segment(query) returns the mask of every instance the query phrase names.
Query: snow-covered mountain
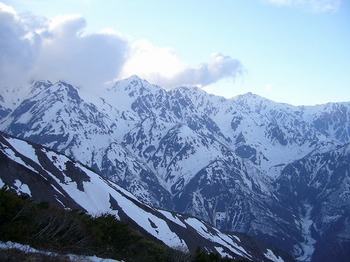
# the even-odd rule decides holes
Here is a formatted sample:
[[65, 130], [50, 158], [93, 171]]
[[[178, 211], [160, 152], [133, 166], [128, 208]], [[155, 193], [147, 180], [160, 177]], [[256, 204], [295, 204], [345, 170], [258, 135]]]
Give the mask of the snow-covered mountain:
[[93, 215], [108, 213], [115, 215], [119, 219], [133, 225], [141, 231], [152, 236], [170, 247], [190, 252], [194, 252], [198, 246], [209, 252], [214, 252], [232, 258], [242, 258], [255, 261], [286, 261], [290, 258], [282, 253], [256, 242], [244, 235], [226, 234], [196, 218], [157, 209], [142, 203], [131, 194], [112, 182], [103, 178], [87, 167], [61, 154], [42, 147], [36, 144], [32, 144], [0, 133], [0, 187], [5, 185], [19, 194], [28, 196], [37, 201], [47, 201], [58, 207], [83, 210]]
[[[350, 103], [332, 103], [325, 105], [297, 107], [271, 101], [250, 93], [230, 99], [210, 95], [197, 88], [181, 87], [168, 91], [135, 76], [118, 82], [112, 88], [92, 94], [64, 82], [51, 83], [47, 81], [35, 82], [22, 93], [27, 94], [20, 102], [13, 103], [11, 108], [4, 103], [3, 107], [11, 110], [2, 118], [1, 131], [47, 146], [77, 159], [134, 194], [140, 200], [153, 206], [185, 213], [199, 217], [225, 231], [238, 231], [247, 233], [283, 249], [301, 260], [307, 261], [328, 249], [320, 244], [325, 240], [325, 228], [318, 225], [319, 231], [316, 236], [312, 230], [318, 223], [313, 213], [317, 211], [319, 216], [324, 216], [320, 209], [309, 209], [318, 204], [317, 199], [302, 199], [286, 185], [292, 182], [292, 167], [299, 161], [310, 161], [310, 169], [302, 169], [298, 174], [302, 177], [316, 176], [317, 161], [311, 160], [311, 156], [332, 154], [334, 164], [343, 157], [344, 166], [349, 168], [349, 158], [344, 153], [330, 154], [350, 142]], [[346, 186], [339, 189], [326, 187], [335, 177], [330, 175], [325, 178], [328, 182], [319, 185], [319, 190], [330, 193], [339, 190], [346, 192]], [[349, 248], [349, 228], [347, 219], [337, 222], [346, 228], [343, 244]], [[297, 186], [307, 192], [312, 185], [302, 178]], [[343, 172], [340, 179], [348, 186], [347, 173]], [[333, 201], [334, 208], [344, 207], [348, 210], [350, 204], [341, 205]], [[333, 235], [337, 242], [339, 235]], [[4, 101], [12, 101], [4, 96]], [[338, 253], [345, 254], [342, 248]]]

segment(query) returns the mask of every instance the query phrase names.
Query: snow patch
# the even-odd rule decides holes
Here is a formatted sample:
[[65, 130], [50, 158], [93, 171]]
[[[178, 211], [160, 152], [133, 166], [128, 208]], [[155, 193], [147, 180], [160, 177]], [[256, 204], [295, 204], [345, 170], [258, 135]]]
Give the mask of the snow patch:
[[312, 205], [306, 204], [305, 203], [305, 207], [306, 211], [305, 216], [301, 217], [300, 223], [302, 234], [304, 238], [304, 242], [300, 244], [302, 250], [301, 254], [297, 258], [298, 261], [310, 261], [315, 249], [314, 245], [317, 241], [312, 237], [311, 233], [311, 229], [313, 222], [311, 218]]
[[12, 160], [23, 166], [24, 166], [32, 171], [36, 173], [37, 171], [31, 166], [25, 163], [21, 158], [22, 157], [17, 156], [15, 152], [11, 149], [8, 147], [4, 147], [0, 149], [4, 154], [5, 154]]
[[17, 139], [11, 138], [7, 138], [7, 141], [19, 152], [23, 155], [37, 163], [39, 163], [38, 159], [36, 155], [35, 149], [31, 145], [24, 141]]
[[234, 252], [245, 258], [249, 259], [250, 260], [252, 258], [250, 254], [242, 247], [237, 244], [232, 238], [236, 239], [235, 237], [231, 238], [228, 236], [213, 228], [212, 230], [214, 230], [215, 234], [211, 232], [210, 231], [205, 224], [198, 220], [198, 219], [193, 218], [189, 218], [184, 221], [190, 226], [196, 230], [200, 235], [206, 239], [210, 240], [212, 242], [217, 243], [223, 246], [228, 248], [230, 250], [234, 250]]
[[226, 257], [231, 259], [233, 258], [230, 254], [226, 253], [222, 247], [216, 247], [215, 245], [215, 248], [217, 251], [221, 256], [221, 257], [226, 258]]
[[[28, 245], [26, 245], [14, 242], [9, 241], [5, 242], [0, 241], [0, 249], [16, 249], [26, 253], [37, 253], [46, 255], [51, 256], [58, 256], [59, 254], [52, 252], [42, 251], [34, 248]], [[106, 258], [102, 258], [95, 256], [84, 256], [72, 254], [67, 254], [67, 255], [71, 260], [76, 261], [97, 262], [122, 262], [122, 261], [111, 259]]]
[[160, 212], [161, 213], [168, 219], [173, 222], [185, 228], [186, 228], [186, 226], [179, 218], [175, 216], [170, 212], [162, 210], [159, 210]]
[[17, 192], [28, 194], [31, 198], [32, 196], [31, 192], [30, 190], [28, 186], [29, 185], [24, 184], [20, 181], [19, 180], [15, 180], [15, 182], [14, 186], [17, 187]]
[[284, 262], [284, 261], [279, 255], [278, 257], [269, 249], [268, 248], [266, 253], [264, 253], [265, 257], [271, 260], [271, 261], [278, 262]]

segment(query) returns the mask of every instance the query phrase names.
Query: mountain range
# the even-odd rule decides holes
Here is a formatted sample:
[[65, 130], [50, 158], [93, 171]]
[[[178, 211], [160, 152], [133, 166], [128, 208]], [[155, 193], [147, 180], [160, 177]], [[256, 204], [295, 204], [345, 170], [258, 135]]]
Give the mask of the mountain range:
[[104, 177], [132, 193], [140, 201], [154, 207], [198, 217], [225, 232], [242, 232], [283, 250], [299, 261], [327, 261], [331, 260], [348, 261], [350, 252], [350, 154], [350, 103], [332, 103], [314, 106], [295, 106], [274, 102], [250, 93], [229, 99], [211, 95], [196, 87], [181, 87], [167, 91], [136, 76], [119, 81], [112, 88], [96, 91], [88, 90], [63, 82], [38, 81], [19, 89], [2, 89], [0, 95], [0, 128], [3, 132], [53, 149], [79, 161]]

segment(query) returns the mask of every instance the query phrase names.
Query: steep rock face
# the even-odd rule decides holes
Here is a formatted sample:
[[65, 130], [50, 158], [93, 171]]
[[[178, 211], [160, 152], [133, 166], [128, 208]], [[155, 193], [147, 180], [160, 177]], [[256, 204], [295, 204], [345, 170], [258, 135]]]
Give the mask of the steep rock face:
[[[302, 236], [296, 223], [293, 215], [288, 208], [274, 198], [274, 196], [270, 195], [272, 190], [266, 182], [262, 183], [260, 178], [261, 174], [256, 174], [256, 177], [249, 175], [240, 164], [232, 163], [236, 160], [228, 158], [226, 161], [219, 160], [215, 161], [197, 173], [196, 177], [189, 182], [174, 198], [176, 209], [195, 216], [203, 218], [220, 228], [234, 228], [239, 231], [253, 235], [266, 242], [280, 247], [292, 253], [294, 246], [298, 246]], [[285, 239], [281, 243], [280, 239]]]
[[275, 181], [277, 187], [280, 194], [287, 199], [292, 199], [295, 201], [291, 205], [296, 213], [299, 213], [302, 218], [300, 225], [304, 234], [304, 245], [309, 248], [300, 251], [300, 258], [311, 259], [315, 261], [326, 261], [330, 260], [341, 261], [346, 261], [349, 257], [350, 245], [348, 239], [350, 235], [350, 165], [349, 161], [350, 157], [350, 143], [343, 146], [325, 153], [314, 152], [307, 157], [289, 164], [282, 172], [281, 176]]
[[314, 128], [329, 139], [331, 139], [342, 145], [350, 141], [350, 110], [349, 103], [329, 103], [322, 106], [318, 106], [313, 109], [318, 111], [314, 115], [310, 116], [311, 121]]
[[0, 93], [0, 121], [6, 117], [11, 111], [11, 109], [5, 107], [4, 104], [4, 99], [2, 95]]
[[[325, 241], [323, 235], [316, 239], [304, 225], [310, 223], [311, 209], [305, 208], [302, 198], [288, 191], [279, 189], [285, 176], [293, 172], [292, 164], [304, 160], [317, 153], [324, 154], [349, 143], [350, 103], [330, 104], [311, 107], [299, 107], [276, 103], [250, 93], [230, 99], [210, 95], [197, 88], [181, 87], [168, 92], [133, 75], [128, 79], [119, 81], [110, 89], [100, 90], [98, 94], [89, 93], [63, 82], [53, 84], [47, 81], [33, 83], [24, 99], [11, 108], [12, 112], [4, 117], [0, 126], [5, 132], [45, 145], [77, 159], [136, 195], [143, 202], [159, 207], [188, 213], [200, 217], [226, 231], [235, 230], [251, 234], [280, 247], [306, 261], [312, 254], [306, 250], [318, 252], [314, 247]], [[313, 170], [308, 168], [296, 186], [301, 196], [310, 190], [307, 178]], [[347, 222], [343, 219], [343, 232], [349, 232]], [[310, 237], [311, 245], [305, 245], [304, 236]], [[315, 202], [314, 198], [309, 204], [314, 208]]]
[[56, 152], [51, 151], [36, 144], [31, 144], [0, 133], [0, 187], [4, 186], [21, 194], [27, 195], [36, 201], [43, 201], [48, 202], [59, 207], [82, 210], [94, 215], [98, 215], [102, 213], [111, 213], [121, 220], [129, 223], [145, 234], [147, 234], [171, 247], [194, 252], [198, 246], [205, 250], [233, 258], [242, 258], [254, 261], [273, 261], [277, 259], [287, 261], [291, 259], [279, 251], [269, 248], [264, 245], [242, 235], [226, 234], [198, 219], [158, 209], [153, 208], [140, 202], [131, 194], [112, 182], [103, 178], [78, 162]]
[[7, 108], [5, 108], [1, 106], [0, 107], [0, 121], [6, 117], [6, 116], [10, 114], [11, 110]]

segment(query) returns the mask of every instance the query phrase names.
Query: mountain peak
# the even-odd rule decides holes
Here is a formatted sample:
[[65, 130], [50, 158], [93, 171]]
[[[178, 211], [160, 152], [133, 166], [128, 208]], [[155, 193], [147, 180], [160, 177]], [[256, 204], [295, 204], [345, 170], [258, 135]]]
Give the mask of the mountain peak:
[[127, 80], [131, 82], [134, 81], [147, 81], [141, 78], [137, 75], [132, 75], [128, 77], [124, 80]]
[[246, 92], [248, 93], [238, 95], [232, 98], [233, 100], [244, 101], [270, 101], [272, 100], [267, 99], [256, 94], [251, 92]]
[[37, 93], [41, 92], [41, 91], [46, 89], [49, 88], [61, 90], [63, 87], [63, 89], [68, 88], [68, 90], [75, 90], [79, 89], [79, 88], [70, 84], [69, 83], [62, 80], [58, 81], [54, 83], [48, 80], [38, 80], [40, 81], [35, 81], [31, 82], [30, 93], [31, 95], [35, 95]]
[[42, 86], [48, 85], [52, 85], [52, 82], [48, 80], [33, 80], [35, 81], [31, 81], [30, 84], [33, 86], [39, 86], [44, 85]]
[[112, 88], [108, 89], [109, 91], [114, 90], [116, 93], [117, 89], [119, 93], [121, 91], [126, 91], [130, 97], [134, 97], [142, 95], [149, 93], [155, 93], [162, 88], [156, 85], [150, 84], [147, 80], [143, 79], [136, 75], [133, 75], [125, 79], [119, 80], [116, 83]]
[[272, 100], [261, 96], [251, 92], [247, 92], [249, 93], [242, 94], [232, 98], [232, 99], [240, 104], [251, 105], [259, 105], [259, 106], [263, 105], [288, 109], [292, 108], [296, 108], [298, 107], [290, 104], [278, 102]]
[[236, 96], [237, 97], [232, 98], [232, 102], [233, 101], [242, 107], [249, 110], [250, 111], [254, 111], [258, 113], [260, 112], [261, 113], [263, 109], [264, 110], [280, 110], [284, 111], [287, 110], [288, 112], [293, 111], [297, 108], [295, 106], [283, 103], [279, 103], [250, 92], [248, 92], [248, 93]]
[[42, 90], [48, 88], [50, 86], [52, 86], [52, 82], [51, 82], [48, 80], [40, 80], [36, 81], [32, 81], [31, 83], [30, 92], [32, 94], [34, 94], [41, 91]]
[[147, 80], [143, 79], [136, 75], [132, 75], [127, 78], [120, 80], [117, 81], [116, 85], [118, 85], [118, 83], [124, 83], [122, 84], [128, 86], [131, 85], [135, 86], [146, 85], [144, 84], [150, 85], [150, 84]]
[[177, 87], [171, 90], [171, 92], [176, 92], [174, 93], [178, 92], [186, 94], [201, 94], [199, 93], [205, 94], [203, 93], [207, 94], [204, 90], [196, 86], [180, 86], [178, 87]]

